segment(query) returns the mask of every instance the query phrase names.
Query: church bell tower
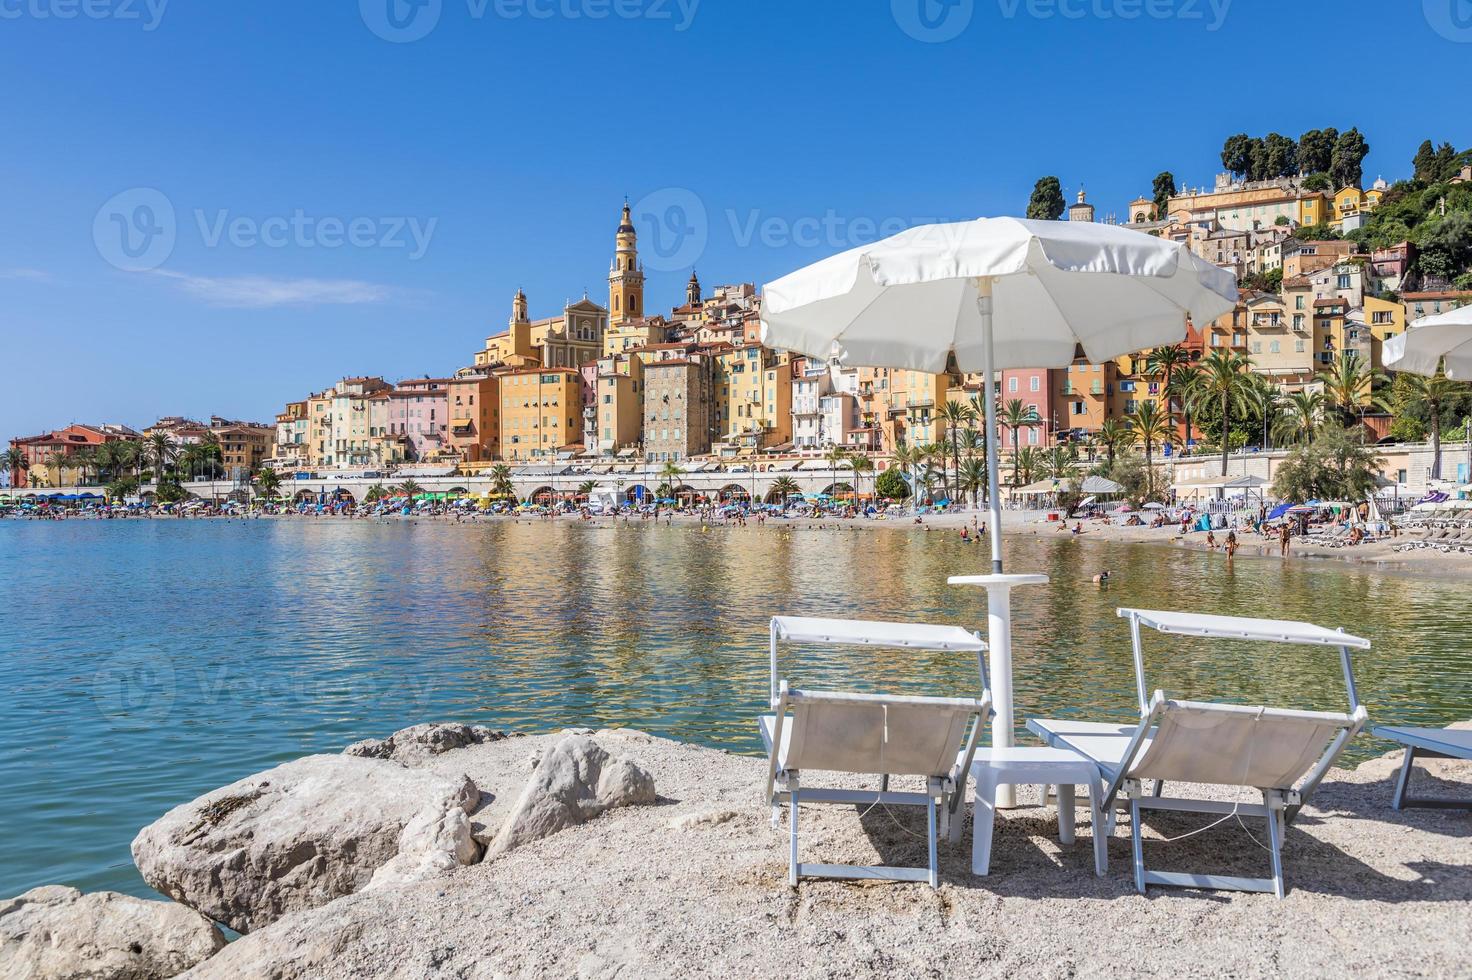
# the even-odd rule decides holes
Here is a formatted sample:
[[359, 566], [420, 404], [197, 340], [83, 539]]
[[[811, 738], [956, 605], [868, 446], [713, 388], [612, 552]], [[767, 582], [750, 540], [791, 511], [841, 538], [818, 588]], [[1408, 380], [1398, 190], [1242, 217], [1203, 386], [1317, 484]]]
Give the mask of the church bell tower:
[[623, 207], [621, 221], [616, 234], [616, 250], [609, 277], [609, 313], [611, 326], [641, 318], [645, 315], [643, 302], [644, 274], [637, 255], [637, 235], [632, 221], [630, 205], [626, 201]]

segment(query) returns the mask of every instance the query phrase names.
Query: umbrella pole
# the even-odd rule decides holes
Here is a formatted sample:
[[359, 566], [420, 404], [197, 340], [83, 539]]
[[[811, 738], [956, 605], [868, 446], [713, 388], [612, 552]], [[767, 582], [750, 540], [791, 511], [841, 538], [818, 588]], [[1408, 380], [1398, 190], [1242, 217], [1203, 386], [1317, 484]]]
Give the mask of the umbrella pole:
[[1001, 574], [1003, 570], [1001, 541], [1002, 537], [1001, 510], [999, 491], [999, 456], [994, 381], [994, 363], [992, 279], [988, 277], [976, 277], [975, 284], [978, 294], [977, 305], [980, 316], [984, 341], [983, 345], [984, 407], [990, 523], [989, 535], [993, 574]]

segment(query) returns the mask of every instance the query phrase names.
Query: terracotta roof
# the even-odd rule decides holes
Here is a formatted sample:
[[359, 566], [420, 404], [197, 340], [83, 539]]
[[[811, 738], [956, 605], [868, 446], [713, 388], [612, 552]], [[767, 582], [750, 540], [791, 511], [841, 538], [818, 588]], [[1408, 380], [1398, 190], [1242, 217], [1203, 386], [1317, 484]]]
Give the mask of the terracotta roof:
[[1325, 298], [1321, 299], [1316, 299], [1313, 304], [1315, 308], [1335, 306], [1346, 305], [1347, 301], [1340, 298]]

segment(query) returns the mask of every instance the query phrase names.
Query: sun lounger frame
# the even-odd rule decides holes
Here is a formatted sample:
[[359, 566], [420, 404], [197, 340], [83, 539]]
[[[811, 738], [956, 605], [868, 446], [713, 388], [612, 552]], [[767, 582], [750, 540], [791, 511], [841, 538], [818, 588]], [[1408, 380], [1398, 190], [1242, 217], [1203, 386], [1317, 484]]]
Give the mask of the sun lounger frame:
[[[990, 715], [991, 700], [986, 671], [986, 643], [976, 634], [957, 627], [794, 617], [773, 617], [770, 630], [770, 661], [772, 729], [761, 728], [769, 757], [766, 792], [774, 826], [779, 822], [781, 804], [789, 806], [789, 884], [795, 887], [801, 877], [922, 882], [938, 888], [938, 840], [949, 833], [950, 821], [963, 819], [959, 812], [979, 736]], [[889, 775], [882, 775], [880, 791], [801, 787], [800, 770], [780, 768], [784, 729], [789, 707], [825, 703], [850, 703], [931, 707], [970, 714], [963, 750], [946, 775], [928, 777], [925, 792], [889, 791]], [[976, 653], [982, 694], [980, 698], [937, 698], [793, 690], [778, 674], [778, 647], [781, 642], [842, 645], [862, 645]], [[925, 868], [799, 862], [799, 809], [801, 803], [924, 806], [927, 812], [928, 862]]]
[[1472, 760], [1472, 750], [1459, 744], [1445, 742], [1443, 729], [1384, 726], [1373, 730], [1374, 735], [1405, 746], [1404, 760], [1398, 774], [1392, 803], [1395, 810], [1402, 810], [1407, 807], [1422, 808], [1472, 809], [1472, 797], [1450, 798], [1421, 798], [1408, 795], [1410, 779], [1416, 758]]
[[[1310, 798], [1350, 739], [1362, 729], [1368, 717], [1356, 694], [1350, 650], [1370, 648], [1369, 640], [1306, 623], [1120, 608], [1116, 614], [1130, 621], [1135, 672], [1140, 706], [1140, 720], [1117, 767], [1094, 758], [1107, 782], [1100, 808], [1112, 828], [1116, 804], [1122, 793], [1130, 812], [1135, 884], [1143, 895], [1148, 885], [1267, 892], [1283, 897], [1285, 890], [1281, 850], [1286, 827]], [[1130, 775], [1146, 740], [1154, 737], [1162, 713], [1177, 709], [1223, 713], [1252, 712], [1257, 718], [1316, 721], [1339, 729], [1296, 787], [1258, 787], [1264, 802], [1252, 804], [1166, 796], [1164, 783], [1154, 779], [1150, 793], [1145, 792], [1144, 780]], [[1158, 689], [1147, 699], [1140, 628], [1147, 627], [1166, 634], [1335, 647], [1339, 649], [1350, 711], [1346, 713], [1306, 711], [1170, 700]], [[1144, 863], [1142, 813], [1148, 809], [1257, 817], [1266, 821], [1272, 875], [1268, 878], [1152, 871]], [[1033, 720], [1027, 726], [1050, 744], [1087, 754], [1043, 721]]]

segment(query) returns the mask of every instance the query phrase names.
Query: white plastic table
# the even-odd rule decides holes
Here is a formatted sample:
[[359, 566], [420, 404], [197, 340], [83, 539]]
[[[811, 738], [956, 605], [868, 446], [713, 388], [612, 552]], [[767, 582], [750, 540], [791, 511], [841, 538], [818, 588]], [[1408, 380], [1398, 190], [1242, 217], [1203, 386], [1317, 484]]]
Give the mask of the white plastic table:
[[[993, 700], [992, 747], [1005, 747], [1013, 745], [1014, 710], [1012, 688], [1011, 625], [1010, 593], [1017, 586], [1049, 583], [1048, 576], [1041, 574], [1003, 574], [999, 573], [948, 577], [948, 584], [986, 587], [988, 595], [988, 645], [990, 652], [990, 680]], [[995, 804], [1006, 809], [1016, 804], [1011, 787], [1004, 787]], [[1000, 527], [994, 514], [992, 535], [999, 535]]]
[[1107, 868], [1107, 837], [1099, 807], [1102, 790], [1098, 768], [1094, 764], [1069, 750], [1043, 747], [1005, 747], [976, 750], [970, 774], [975, 783], [975, 800], [973, 829], [972, 872], [977, 875], [987, 875], [989, 870], [998, 786], [1029, 784], [1056, 785], [1060, 844], [1072, 844], [1074, 839], [1075, 784], [1088, 786], [1096, 874], [1103, 877]]

